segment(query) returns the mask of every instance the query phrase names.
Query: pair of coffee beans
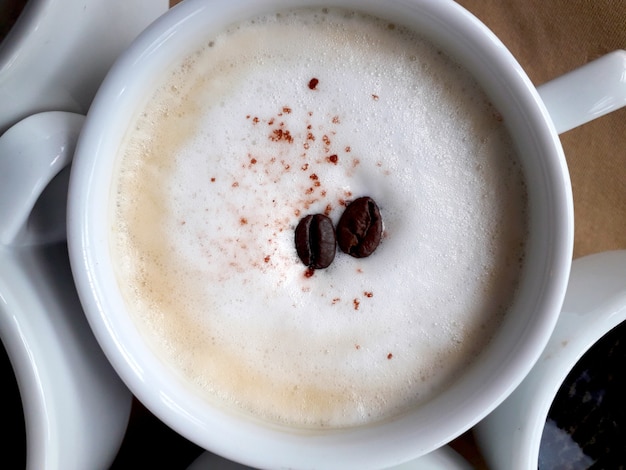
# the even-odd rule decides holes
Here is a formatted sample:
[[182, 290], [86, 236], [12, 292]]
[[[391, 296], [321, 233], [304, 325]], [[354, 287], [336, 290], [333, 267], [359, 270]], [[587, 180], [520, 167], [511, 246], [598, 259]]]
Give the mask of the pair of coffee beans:
[[340, 219], [335, 230], [330, 218], [322, 214], [306, 215], [298, 224], [295, 231], [295, 243], [298, 256], [307, 267], [314, 269], [322, 269], [328, 267], [334, 259], [337, 245], [345, 253], [357, 258], [367, 257], [375, 251], [381, 241], [383, 226], [379, 209], [374, 200], [369, 197], [361, 197], [349, 204]]

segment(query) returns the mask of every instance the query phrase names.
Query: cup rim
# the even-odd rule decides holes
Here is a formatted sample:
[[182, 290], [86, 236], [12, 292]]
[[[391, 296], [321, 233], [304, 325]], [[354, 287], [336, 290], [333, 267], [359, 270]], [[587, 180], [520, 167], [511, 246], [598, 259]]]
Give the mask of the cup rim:
[[[334, 462], [340, 456], [362, 459], [345, 465], [362, 468], [387, 465], [416, 458], [448, 442], [474, 425], [506, 398], [521, 381], [538, 358], [556, 323], [565, 292], [573, 247], [573, 211], [567, 169], [559, 140], [547, 112], [530, 80], [505, 46], [479, 20], [451, 0], [400, 0], [394, 4], [397, 8], [418, 8], [439, 21], [443, 18], [457, 29], [457, 36], [471, 38], [471, 44], [506, 74], [523, 108], [531, 115], [540, 145], [552, 156], [545, 171], [551, 175], [556, 204], [564, 210], [561, 214], [555, 211], [555, 238], [560, 242], [552, 247], [550, 267], [556, 268], [543, 290], [541, 301], [535, 306], [547, 312], [523, 332], [527, 342], [513, 350], [498, 367], [499, 379], [493, 383], [475, 385], [475, 393], [463, 399], [463, 406], [448, 412], [443, 425], [418, 434], [412, 431], [411, 416], [350, 431], [334, 431], [324, 434], [291, 435], [269, 428], [262, 436], [254, 423], [223, 424], [231, 418], [220, 413], [205, 423], [190, 415], [190, 410], [199, 404], [192, 400], [180, 407], [162, 390], [145, 384], [155, 380], [154, 371], [160, 366], [153, 361], [137, 362], [135, 352], [127, 345], [128, 337], [108, 315], [111, 305], [110, 295], [103, 284], [102, 271], [104, 262], [95, 218], [94, 201], [103, 190], [101, 174], [107, 135], [107, 115], [124, 96], [128, 83], [127, 70], [158, 53], [168, 39], [182, 34], [182, 26], [197, 16], [207, 18], [212, 14], [204, 0], [188, 0], [171, 9], [140, 35], [114, 65], [95, 98], [79, 141], [72, 170], [68, 208], [68, 238], [71, 261], [79, 294], [89, 321], [97, 339], [116, 370], [140, 401], [180, 434], [209, 450], [254, 466], [297, 466], [299, 462]], [[265, 458], [237, 455], [244, 441], [264, 450]], [[233, 1], [231, 9], [237, 16], [246, 13], [246, 1]], [[379, 440], [384, 438], [385, 450], [375, 457], [362, 450], [372, 447], [380, 450]], [[289, 0], [257, 2], [278, 9], [290, 4]], [[365, 9], [358, 0], [347, 0], [347, 8]], [[299, 4], [320, 5], [318, 0], [304, 0]], [[220, 426], [220, 437], [212, 437], [210, 431]], [[325, 445], [323, 457], [314, 447]], [[395, 440], [380, 436], [386, 432], [393, 434]], [[379, 6], [379, 15], [385, 16]], [[168, 387], [161, 381], [158, 386]]]

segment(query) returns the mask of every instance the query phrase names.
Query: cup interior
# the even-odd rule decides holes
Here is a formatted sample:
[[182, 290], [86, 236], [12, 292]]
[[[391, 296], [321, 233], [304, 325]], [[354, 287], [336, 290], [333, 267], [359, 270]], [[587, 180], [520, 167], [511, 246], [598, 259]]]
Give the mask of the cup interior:
[[107, 218], [114, 158], [131, 116], [154, 81], [175, 58], [192, 50], [194, 45], [232, 23], [259, 14], [291, 7], [317, 5], [316, 0], [240, 2], [188, 0], [169, 11], [145, 31], [116, 63], [96, 96], [78, 145], [70, 183], [68, 235], [73, 268], [79, 293], [94, 332], [110, 361], [132, 391], [149, 409], [182, 435], [201, 446], [225, 457], [259, 467], [318, 465], [323, 467], [343, 461], [355, 468], [383, 467], [417, 457], [441, 446], [468, 429], [501, 402], [526, 375], [543, 349], [557, 320], [566, 287], [573, 244], [573, 214], [569, 180], [560, 143], [546, 111], [528, 77], [499, 40], [475, 18], [453, 2], [420, 0], [385, 2], [349, 0], [335, 2], [337, 6], [362, 11], [418, 30], [472, 73], [505, 119], [521, 158], [528, 186], [530, 230], [519, 296], [495, 338], [476, 363], [454, 385], [428, 403], [394, 419], [363, 427], [329, 431], [298, 431], [258, 422], [239, 413], [212, 408], [184, 390], [178, 381], [149, 351], [124, 310], [109, 257]]

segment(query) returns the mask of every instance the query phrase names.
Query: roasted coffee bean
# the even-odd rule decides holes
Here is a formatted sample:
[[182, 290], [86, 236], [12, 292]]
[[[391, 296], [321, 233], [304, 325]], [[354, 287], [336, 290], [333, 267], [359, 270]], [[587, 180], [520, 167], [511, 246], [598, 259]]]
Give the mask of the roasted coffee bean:
[[314, 215], [308, 215], [302, 219], [297, 226], [295, 232], [295, 243], [298, 256], [307, 267], [315, 269], [322, 269], [328, 267], [334, 259], [336, 250], [336, 236], [333, 224], [330, 218], [322, 214], [316, 214]]
[[339, 246], [342, 251], [354, 257], [359, 258], [370, 256], [377, 248], [381, 240], [383, 228], [382, 220], [379, 209], [374, 200], [369, 197], [361, 197], [352, 202], [346, 209], [342, 215], [337, 225], [336, 234]]

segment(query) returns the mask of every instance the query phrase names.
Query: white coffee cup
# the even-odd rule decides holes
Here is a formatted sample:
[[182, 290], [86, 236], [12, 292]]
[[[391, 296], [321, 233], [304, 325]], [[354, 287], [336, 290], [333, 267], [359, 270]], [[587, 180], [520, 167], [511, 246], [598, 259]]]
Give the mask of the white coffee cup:
[[96, 91], [109, 68], [122, 50], [151, 22], [168, 9], [168, 0], [93, 1], [83, 0], [29, 0], [12, 28], [0, 44], [0, 135], [12, 125], [32, 114], [45, 111], [63, 111], [85, 114]]
[[[500, 41], [478, 20], [452, 1], [406, 0], [381, 2], [349, 0], [330, 2], [334, 5], [357, 9], [419, 30], [473, 73], [508, 124], [526, 173], [531, 228], [519, 298], [481, 359], [456, 383], [433, 400], [395, 419], [356, 428], [310, 432], [260, 424], [209, 405], [187, 390], [150, 351], [127, 314], [117, 285], [109, 252], [107, 216], [114, 159], [130, 117], [137, 108], [149, 79], [159, 74], [197, 38], [220, 30], [230, 23], [261, 13], [291, 6], [316, 5], [313, 0], [217, 1], [189, 0], [178, 5], [148, 28], [116, 63], [95, 98], [78, 145], [71, 176], [68, 212], [68, 235], [71, 263], [80, 297], [95, 335], [112, 364], [135, 395], [158, 417], [188, 439], [213, 452], [257, 468], [383, 468], [403, 463], [438, 448], [470, 428], [503, 401], [528, 373], [546, 345], [557, 320], [565, 292], [571, 264], [573, 237], [573, 215], [571, 187], [558, 133], [597, 117], [594, 106], [597, 93], [614, 97], [604, 113], [625, 105], [626, 90], [622, 78], [625, 52], [617, 52], [538, 91]], [[577, 85], [599, 69], [607, 76], [585, 96], [580, 95]], [[577, 108], [558, 102], [561, 92], [573, 94]]]
[[574, 260], [563, 309], [553, 334], [543, 353], [529, 374], [508, 398], [473, 429], [474, 435], [490, 468], [498, 469], [525, 470], [537, 469], [542, 435], [551, 405], [568, 374], [584, 354], [609, 331], [626, 320], [626, 250], [598, 253]]

